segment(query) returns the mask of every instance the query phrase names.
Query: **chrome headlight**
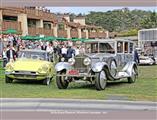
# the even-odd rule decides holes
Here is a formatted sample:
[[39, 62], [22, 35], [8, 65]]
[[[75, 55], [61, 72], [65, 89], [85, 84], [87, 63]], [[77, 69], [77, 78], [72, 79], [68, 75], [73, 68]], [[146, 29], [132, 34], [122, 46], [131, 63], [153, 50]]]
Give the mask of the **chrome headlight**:
[[61, 62], [64, 62], [65, 60], [65, 58], [63, 56], [61, 59]]
[[86, 65], [87, 66], [91, 64], [91, 59], [89, 58], [85, 58], [83, 62], [85, 66]]
[[68, 62], [70, 65], [74, 65], [75, 63], [75, 59], [74, 58], [70, 58], [68, 61]]

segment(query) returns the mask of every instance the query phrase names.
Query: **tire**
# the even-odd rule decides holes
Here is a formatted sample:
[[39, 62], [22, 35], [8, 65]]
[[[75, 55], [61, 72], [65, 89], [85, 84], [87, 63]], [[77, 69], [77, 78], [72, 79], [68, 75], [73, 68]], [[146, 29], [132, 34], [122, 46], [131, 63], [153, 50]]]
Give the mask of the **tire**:
[[112, 77], [115, 77], [117, 73], [117, 64], [114, 58], [109, 58], [107, 61], [108, 67], [109, 65], [109, 70]]
[[107, 81], [106, 74], [104, 70], [103, 70], [100, 72], [95, 74], [96, 76], [95, 80], [95, 84], [96, 90], [104, 90], [106, 87]]
[[5, 77], [5, 82], [8, 83], [12, 83], [13, 81], [13, 79], [6, 76]]
[[128, 77], [128, 83], [135, 83], [136, 79], [138, 74], [137, 69], [138, 68], [134, 67], [133, 66], [132, 75], [131, 77]]
[[[56, 76], [56, 83], [58, 88], [61, 89], [66, 89], [68, 86], [69, 84], [66, 80], [65, 82], [65, 77], [60, 76]], [[64, 72], [60, 72], [62, 73], [58, 73], [62, 75], [66, 73]]]
[[47, 78], [43, 80], [43, 84], [46, 85], [50, 85], [51, 79], [52, 78]]

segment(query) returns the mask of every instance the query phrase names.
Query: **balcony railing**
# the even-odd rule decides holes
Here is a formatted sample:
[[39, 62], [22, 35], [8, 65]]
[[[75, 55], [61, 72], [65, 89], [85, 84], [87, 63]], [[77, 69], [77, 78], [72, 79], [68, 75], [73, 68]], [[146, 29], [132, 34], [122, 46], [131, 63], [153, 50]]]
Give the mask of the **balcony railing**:
[[76, 30], [71, 30], [71, 31], [70, 35], [71, 33], [71, 38], [78, 38], [78, 31]]
[[45, 12], [41, 10], [34, 9], [28, 8], [26, 8], [25, 11], [29, 18], [41, 19], [49, 21], [52, 21], [56, 19], [54, 15], [53, 14], [49, 12]]
[[98, 32], [98, 38], [106, 38], [106, 33], [104, 32]]
[[97, 38], [98, 36], [97, 32], [89, 32], [89, 38]]
[[65, 30], [58, 30], [58, 37], [63, 37], [67, 38], [67, 31]]
[[8, 29], [14, 29], [18, 31], [19, 32], [21, 32], [22, 31], [21, 26], [21, 22], [13, 21], [2, 21], [2, 31], [4, 31]]
[[28, 27], [28, 31], [29, 35], [35, 36], [36, 35], [40, 35], [41, 34], [47, 36], [53, 36], [54, 34], [53, 35], [53, 30], [51, 29], [38, 28], [32, 27]]

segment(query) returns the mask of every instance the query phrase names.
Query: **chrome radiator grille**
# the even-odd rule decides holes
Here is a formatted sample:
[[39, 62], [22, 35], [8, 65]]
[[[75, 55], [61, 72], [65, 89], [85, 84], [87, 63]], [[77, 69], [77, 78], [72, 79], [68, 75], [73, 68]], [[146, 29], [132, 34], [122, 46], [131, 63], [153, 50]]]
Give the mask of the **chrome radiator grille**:
[[88, 67], [83, 64], [84, 58], [85, 57], [75, 57], [75, 61], [74, 68], [75, 69], [79, 70], [80, 73], [87, 73], [88, 71]]

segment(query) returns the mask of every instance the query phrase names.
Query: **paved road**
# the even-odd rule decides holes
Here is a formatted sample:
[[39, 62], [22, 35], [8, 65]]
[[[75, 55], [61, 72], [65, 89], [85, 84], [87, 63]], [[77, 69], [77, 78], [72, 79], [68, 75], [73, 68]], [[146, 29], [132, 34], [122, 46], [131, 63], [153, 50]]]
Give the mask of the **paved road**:
[[42, 98], [38, 99], [3, 99], [5, 98], [1, 99], [1, 120], [64, 120], [62, 119], [69, 120], [75, 120], [73, 119], [80, 120], [105, 120], [103, 119], [112, 120], [156, 120], [157, 118], [156, 107], [157, 103], [155, 102], [141, 102], [143, 101], [138, 102], [110, 100], [105, 101], [103, 100], [77, 100], [49, 99]]

